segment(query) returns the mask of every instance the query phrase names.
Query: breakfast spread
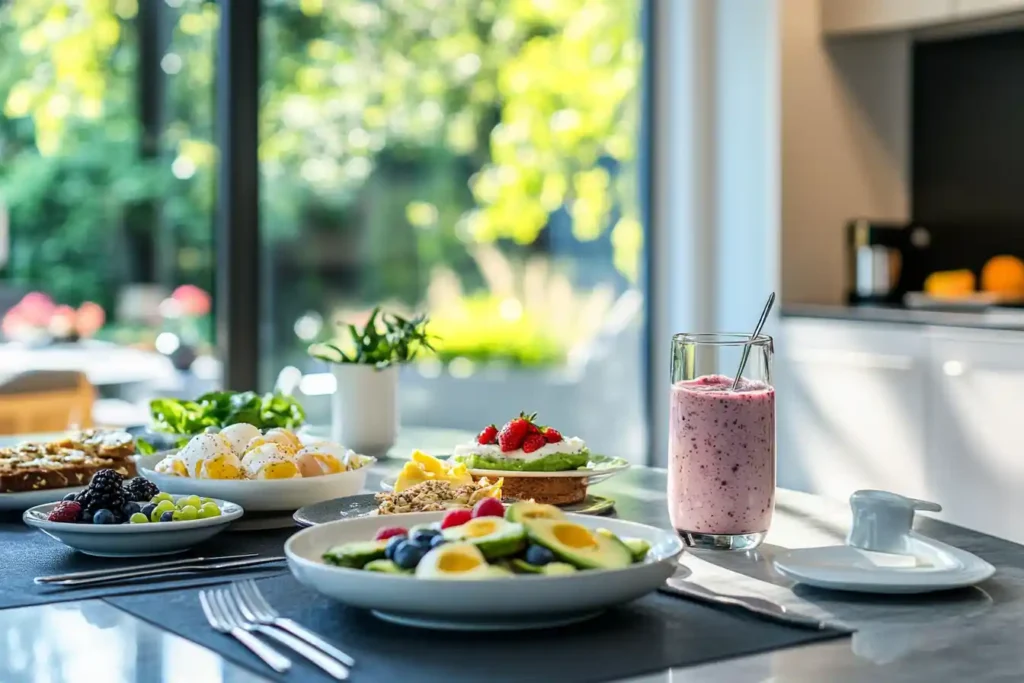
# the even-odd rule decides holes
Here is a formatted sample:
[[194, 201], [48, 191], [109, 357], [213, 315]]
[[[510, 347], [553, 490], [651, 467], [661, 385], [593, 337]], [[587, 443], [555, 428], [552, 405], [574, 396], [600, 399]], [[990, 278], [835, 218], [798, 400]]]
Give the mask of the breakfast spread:
[[103, 469], [95, 473], [86, 489], [78, 493], [70, 493], [50, 511], [47, 520], [52, 522], [94, 524], [102, 525], [113, 524], [183, 521], [219, 516], [221, 512], [217, 503], [210, 499], [201, 499], [197, 496], [181, 497], [176, 501], [170, 494], [160, 492], [156, 485], [140, 476], [127, 481], [117, 472], [111, 469]]
[[136, 471], [135, 463], [131, 456], [135, 453], [135, 446], [130, 434], [117, 431], [87, 430], [70, 434], [63, 439], [42, 443], [26, 443], [8, 448], [0, 448], [0, 493], [10, 493], [80, 486], [88, 482], [93, 475], [104, 469], [113, 470], [123, 476], [133, 476]]
[[651, 544], [639, 539], [622, 539], [608, 530], [592, 530], [567, 518], [557, 507], [529, 502], [514, 503], [506, 508], [498, 499], [488, 497], [477, 502], [472, 509], [450, 510], [440, 522], [408, 528], [388, 527], [379, 529], [374, 539], [348, 543], [327, 549], [322, 556], [323, 563], [345, 568], [412, 576], [423, 579], [497, 579], [525, 575], [559, 575], [594, 569], [620, 569], [645, 560]]
[[385, 492], [376, 494], [375, 498], [378, 505], [377, 514], [393, 514], [438, 511], [461, 508], [468, 509], [485, 498], [500, 499], [502, 494], [502, 479], [492, 483], [485, 477], [477, 481], [459, 485], [446, 481], [431, 480], [422, 482], [401, 491]]
[[320, 441], [304, 444], [295, 433], [285, 428], [273, 428], [263, 432], [255, 425], [247, 423], [231, 424], [219, 431], [211, 431], [195, 435], [178, 451], [161, 460], [155, 468], [158, 473], [198, 479], [237, 480], [273, 480], [314, 477], [357, 469], [372, 461], [334, 442]]

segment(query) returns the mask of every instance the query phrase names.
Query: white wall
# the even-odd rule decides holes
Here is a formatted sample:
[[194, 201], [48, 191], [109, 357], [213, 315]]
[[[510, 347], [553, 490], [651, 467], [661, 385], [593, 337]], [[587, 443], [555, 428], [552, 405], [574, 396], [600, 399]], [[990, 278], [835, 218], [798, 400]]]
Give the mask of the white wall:
[[857, 215], [888, 220], [906, 220], [909, 216], [909, 116], [910, 86], [909, 38], [902, 34], [824, 41], [821, 35], [819, 0], [785, 0], [780, 3], [782, 158], [781, 191], [782, 228], [781, 281], [783, 302], [841, 303], [845, 298], [844, 223]]

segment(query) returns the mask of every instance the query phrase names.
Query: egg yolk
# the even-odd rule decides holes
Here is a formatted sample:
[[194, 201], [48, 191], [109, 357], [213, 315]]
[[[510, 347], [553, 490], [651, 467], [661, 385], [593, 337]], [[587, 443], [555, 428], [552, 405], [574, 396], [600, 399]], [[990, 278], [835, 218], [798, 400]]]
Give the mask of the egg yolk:
[[287, 479], [296, 477], [299, 473], [295, 463], [288, 461], [272, 462], [265, 465], [261, 468], [258, 477], [264, 479]]
[[438, 560], [437, 567], [439, 571], [449, 573], [458, 573], [470, 571], [480, 566], [479, 560], [473, 557], [457, 552], [449, 552], [442, 555]]
[[200, 464], [201, 477], [211, 479], [237, 479], [240, 475], [240, 470], [238, 466], [224, 458], [219, 458], [212, 461], [208, 461]]
[[332, 455], [324, 453], [319, 453], [314, 455], [314, 458], [320, 463], [322, 470], [326, 473], [335, 473], [343, 471], [346, 469], [345, 465]]

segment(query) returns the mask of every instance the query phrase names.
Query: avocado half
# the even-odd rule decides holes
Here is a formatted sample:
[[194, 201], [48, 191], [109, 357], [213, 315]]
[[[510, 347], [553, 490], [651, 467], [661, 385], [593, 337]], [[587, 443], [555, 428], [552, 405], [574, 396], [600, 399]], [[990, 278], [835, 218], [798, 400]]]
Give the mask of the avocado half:
[[528, 501], [521, 501], [508, 506], [505, 513], [505, 519], [510, 522], [517, 523], [522, 523], [526, 520], [533, 519], [560, 519], [564, 518], [563, 512], [555, 506], [546, 504], [541, 504]]
[[628, 547], [616, 538], [609, 538], [582, 525], [563, 519], [550, 519], [537, 518], [524, 520], [523, 525], [529, 540], [551, 550], [560, 560], [580, 569], [614, 569], [625, 568], [633, 563], [632, 553]]
[[476, 546], [487, 560], [492, 560], [518, 554], [526, 545], [526, 534], [522, 525], [497, 517], [488, 516], [473, 519], [462, 525], [448, 528], [442, 531], [444, 538], [451, 542], [465, 542]]
[[333, 547], [323, 553], [322, 558], [325, 563], [341, 567], [360, 569], [370, 562], [384, 558], [387, 540], [380, 541], [356, 541]]

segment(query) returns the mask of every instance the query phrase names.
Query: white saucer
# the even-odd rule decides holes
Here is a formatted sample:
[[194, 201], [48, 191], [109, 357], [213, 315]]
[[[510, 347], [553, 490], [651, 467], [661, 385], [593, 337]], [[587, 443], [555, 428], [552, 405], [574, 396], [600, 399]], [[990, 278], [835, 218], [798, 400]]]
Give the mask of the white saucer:
[[528, 619], [513, 619], [488, 618], [463, 621], [439, 618], [433, 618], [421, 615], [412, 615], [376, 610], [370, 612], [382, 620], [401, 625], [428, 629], [458, 631], [503, 631], [561, 627], [589, 620], [602, 614], [603, 610], [563, 615], [539, 616]]
[[947, 590], [971, 586], [991, 577], [996, 570], [993, 566], [975, 555], [937, 541], [912, 534], [912, 556], [900, 556], [869, 552], [845, 545], [791, 550], [777, 555], [774, 561], [775, 568], [783, 575], [804, 584], [827, 589], [867, 593], [910, 594]]
[[0, 511], [22, 511], [42, 504], [61, 501], [69, 493], [77, 493], [85, 488], [85, 484], [79, 486], [62, 488], [48, 489], [10, 493], [0, 493]]

